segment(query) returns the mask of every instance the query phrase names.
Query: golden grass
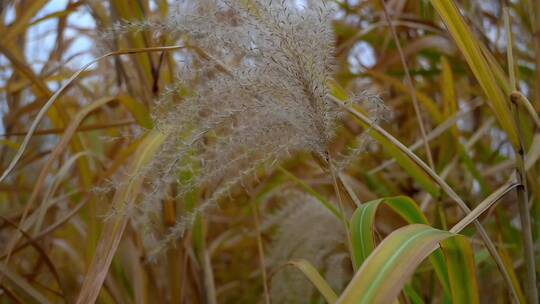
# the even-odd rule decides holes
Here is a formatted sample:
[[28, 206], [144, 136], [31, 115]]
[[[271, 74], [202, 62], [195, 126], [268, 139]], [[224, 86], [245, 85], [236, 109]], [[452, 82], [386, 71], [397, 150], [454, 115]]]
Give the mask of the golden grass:
[[[187, 45], [173, 45], [176, 38], [140, 30], [115, 39], [112, 52], [90, 56], [97, 58], [76, 69], [66, 63], [54, 68], [54, 60], [65, 60], [73, 41], [65, 34], [66, 28], [97, 43], [102, 38], [97, 30], [108, 30], [117, 21], [163, 20], [171, 9], [167, 1], [139, 0], [76, 1], [56, 11], [42, 11], [52, 0], [16, 1], [0, 7], [4, 21], [10, 9], [14, 21], [0, 25], [0, 89], [4, 130], [0, 145], [0, 303], [274, 303], [276, 272], [296, 270], [315, 287], [303, 303], [410, 303], [451, 302], [456, 303], [501, 302], [534, 303], [538, 301], [536, 275], [540, 226], [540, 166], [539, 69], [534, 68], [540, 61], [536, 25], [540, 23], [540, 6], [532, 1], [488, 1], [490, 9], [478, 6], [476, 1], [429, 0], [396, 2], [363, 0], [355, 4], [338, 0], [342, 14], [334, 22], [337, 70], [330, 84], [332, 101], [345, 112], [326, 156], [298, 154], [265, 170], [258, 170], [252, 179], [233, 190], [216, 208], [197, 216], [188, 232], [152, 261], [148, 261], [155, 248], [147, 248], [132, 215], [148, 186], [142, 174], [169, 134], [157, 128], [152, 114], [157, 99], [176, 78], [178, 52], [187, 52], [218, 67], [212, 72], [227, 78], [235, 75], [217, 56], [185, 39]], [[285, 209], [291, 189], [309, 195], [331, 217], [343, 222], [346, 238], [335, 252], [345, 256], [344, 271], [337, 280], [330, 269], [302, 256], [292, 256], [288, 263], [275, 266], [269, 252], [280, 232], [276, 214]], [[152, 224], [164, 234], [211, 193], [205, 187], [181, 197], [174, 197], [175, 185]], [[55, 40], [43, 71], [25, 49], [35, 44], [35, 30], [51, 21], [59, 21], [52, 29]], [[349, 97], [364, 90], [379, 92], [392, 113], [387, 121], [374, 122], [369, 117], [369, 108], [347, 102]], [[363, 154], [342, 172], [334, 167], [333, 157], [345, 154], [363, 132], [374, 138]], [[83, 13], [96, 22], [98, 28], [86, 29], [69, 18]], [[373, 53], [373, 58], [354, 59], [362, 45]], [[178, 172], [179, 179], [188, 183], [194, 173]], [[320, 223], [313, 222], [298, 229], [307, 233]], [[291, 240], [291, 253], [298, 244]]]

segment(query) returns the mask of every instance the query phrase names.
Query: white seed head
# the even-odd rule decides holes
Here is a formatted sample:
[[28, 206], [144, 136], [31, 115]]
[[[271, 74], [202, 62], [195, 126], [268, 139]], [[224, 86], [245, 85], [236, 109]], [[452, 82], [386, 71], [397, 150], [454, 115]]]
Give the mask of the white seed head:
[[[147, 170], [149, 189], [139, 209], [142, 214], [138, 219], [143, 226], [150, 222], [153, 216], [160, 213], [162, 201], [170, 195], [169, 184], [177, 182], [177, 188], [174, 195], [181, 198], [195, 189], [204, 189], [206, 196], [197, 209], [189, 211], [176, 225], [159, 237], [152, 235], [147, 238], [164, 240], [155, 248], [160, 248], [184, 233], [197, 214], [226, 196], [237, 184], [253, 175], [261, 165], [272, 164], [293, 153], [300, 151], [324, 153], [333, 134], [339, 111], [328, 98], [327, 82], [333, 73], [334, 41], [331, 24], [332, 6], [322, 1], [308, 1], [304, 7], [295, 6], [294, 1], [270, 0], [243, 1], [239, 0], [207, 0], [203, 1], [180, 1], [164, 22], [144, 22], [138, 27], [133, 24], [115, 27], [115, 33], [148, 29], [170, 34], [189, 48], [177, 55], [179, 69], [178, 78], [159, 98], [152, 114], [157, 128], [169, 136], [158, 155]], [[191, 174], [190, 180], [179, 181], [179, 172]], [[157, 231], [148, 230], [149, 235]]]

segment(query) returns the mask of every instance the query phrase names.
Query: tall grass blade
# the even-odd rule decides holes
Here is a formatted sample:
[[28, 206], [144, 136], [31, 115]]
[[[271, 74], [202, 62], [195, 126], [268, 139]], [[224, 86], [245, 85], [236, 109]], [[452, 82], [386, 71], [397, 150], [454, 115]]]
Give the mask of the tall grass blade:
[[104, 281], [128, 220], [128, 218], [125, 212], [133, 205], [136, 198], [141, 189], [143, 178], [139, 173], [152, 159], [165, 139], [166, 135], [152, 130], [147, 136], [131, 162], [126, 181], [122, 185], [116, 192], [113, 200], [111, 210], [119, 215], [114, 216], [106, 222], [96, 252], [89, 269], [85, 277], [77, 302], [78, 304], [87, 303], [94, 303], [98, 296], [102, 285]]
[[[353, 248], [353, 261], [356, 269], [361, 267], [364, 262], [375, 248], [375, 242], [374, 238], [375, 232], [375, 214], [378, 208], [383, 204], [388, 206], [409, 224], [422, 224], [429, 225], [429, 222], [417, 204], [411, 198], [403, 196], [399, 196], [380, 199], [368, 202], [359, 207], [354, 213], [351, 220], [351, 229]], [[450, 290], [447, 270], [442, 252], [436, 251], [430, 258], [431, 262], [438, 277], [445, 291], [449, 294]]]
[[453, 0], [431, 0], [432, 4], [435, 8], [444, 22], [466, 60], [468, 64], [485, 93], [490, 104], [501, 126], [506, 132], [509, 139], [512, 144], [517, 147], [519, 142], [516, 128], [506, 98], [489, 66], [488, 62], [482, 53], [482, 51], [479, 40], [474, 36], [461, 15]]
[[372, 253], [354, 276], [352, 280], [340, 297], [337, 303], [343, 304], [376, 303], [392, 303], [396, 298], [419, 264], [438, 247], [439, 242], [454, 235], [449, 232], [435, 229], [429, 226], [421, 224], [412, 224], [399, 229], [390, 234]]
[[[456, 202], [463, 212], [464, 212], [468, 215], [472, 212], [460, 196], [435, 172], [417, 156], [398, 140], [391, 135], [382, 128], [375, 124], [363, 114], [351, 107], [345, 105], [339, 100], [333, 97], [330, 99], [343, 108], [355, 117], [359, 119], [362, 124], [372, 125], [372, 130], [380, 136], [383, 137], [391, 143], [391, 146], [400, 151], [418, 166], [436, 182], [448, 196]], [[490, 238], [486, 231], [480, 223], [474, 216], [471, 220], [474, 223], [477, 230], [500, 271], [515, 300], [517, 300], [517, 293], [514, 288], [509, 274], [493, 242]]]
[[462, 236], [458, 236], [444, 240], [441, 244], [443, 250], [448, 268], [448, 272], [452, 299], [452, 303], [466, 303], [475, 304], [480, 303], [479, 296], [479, 290], [477, 278], [476, 263], [475, 265], [474, 254], [470, 241], [466, 238]]
[[325, 280], [319, 273], [315, 267], [309, 263], [309, 261], [301, 259], [297, 259], [299, 260], [294, 260], [289, 262], [289, 264], [293, 265], [305, 275], [313, 284], [329, 304], [337, 303], [336, 302], [338, 298], [336, 294]]

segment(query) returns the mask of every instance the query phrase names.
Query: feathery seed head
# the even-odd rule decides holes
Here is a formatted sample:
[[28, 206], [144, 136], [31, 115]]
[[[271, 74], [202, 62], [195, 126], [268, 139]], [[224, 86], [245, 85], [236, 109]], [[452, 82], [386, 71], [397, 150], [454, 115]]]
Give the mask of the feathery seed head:
[[[157, 128], [168, 134], [168, 138], [159, 154], [147, 170], [150, 181], [149, 190], [140, 209], [143, 215], [140, 219], [144, 226], [159, 211], [160, 202], [169, 195], [168, 185], [178, 180], [178, 172], [189, 172], [193, 175], [190, 181], [179, 183], [175, 196], [182, 197], [195, 189], [204, 189], [208, 195], [196, 210], [189, 211], [192, 215], [214, 204], [237, 184], [252, 175], [263, 164], [273, 163], [292, 153], [299, 151], [309, 151], [324, 154], [337, 120], [337, 109], [328, 99], [327, 82], [333, 70], [333, 34], [331, 26], [332, 7], [322, 1], [311, 1], [301, 8], [290, 1], [257, 0], [248, 2], [237, 0], [207, 0], [203, 1], [179, 1], [177, 7], [163, 23], [144, 22], [140, 28], [168, 32], [189, 47], [180, 54], [180, 69], [178, 81], [159, 98], [153, 114]], [[163, 238], [170, 241], [183, 233], [193, 216], [188, 215]], [[124, 29], [117, 27], [115, 32], [132, 31], [135, 25], [129, 24]]]

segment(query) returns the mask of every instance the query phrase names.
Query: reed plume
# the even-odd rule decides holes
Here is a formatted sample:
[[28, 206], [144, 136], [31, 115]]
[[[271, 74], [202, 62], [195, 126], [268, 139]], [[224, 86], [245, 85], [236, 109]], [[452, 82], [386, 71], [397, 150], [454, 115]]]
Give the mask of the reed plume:
[[[337, 107], [329, 100], [328, 82], [334, 70], [334, 39], [331, 23], [333, 11], [332, 5], [321, 1], [311, 1], [302, 7], [291, 1], [265, 1], [208, 0], [204, 1], [180, 1], [164, 22], [127, 23], [113, 27], [112, 34], [143, 30], [153, 30], [156, 35], [166, 33], [186, 45], [186, 49], [177, 56], [180, 71], [176, 80], [158, 99], [152, 113], [156, 127], [168, 137], [159, 154], [144, 173], [148, 176], [147, 191], [137, 211], [141, 216], [135, 216], [152, 247], [157, 252], [182, 235], [191, 225], [198, 214], [215, 205], [238, 185], [254, 176], [259, 169], [270, 167], [284, 158], [301, 151], [316, 153], [327, 159], [327, 146], [333, 136], [339, 116]], [[193, 210], [184, 210], [183, 214], [166, 234], [159, 236], [151, 222], [161, 214], [161, 202], [165, 199], [180, 199], [197, 189], [202, 191], [204, 197]], [[179, 176], [190, 176], [183, 180]]]

